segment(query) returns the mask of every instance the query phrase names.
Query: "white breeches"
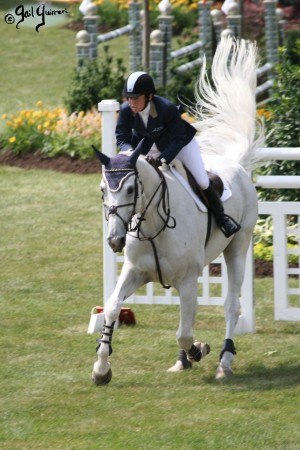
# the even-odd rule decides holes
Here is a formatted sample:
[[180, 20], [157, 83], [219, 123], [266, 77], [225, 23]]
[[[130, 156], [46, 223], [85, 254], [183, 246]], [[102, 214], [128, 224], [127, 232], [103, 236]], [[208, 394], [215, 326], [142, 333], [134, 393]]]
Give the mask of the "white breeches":
[[203, 190], [208, 188], [209, 184], [209, 179], [206, 171], [205, 170], [200, 148], [198, 143], [195, 137], [190, 141], [190, 143], [183, 147], [179, 153], [177, 154], [176, 159], [180, 160], [184, 165], [192, 174], [198, 184]]
[[[209, 184], [209, 179], [206, 171], [205, 170], [200, 148], [198, 142], [195, 137], [190, 141], [190, 143], [183, 147], [177, 155], [175, 159], [180, 160], [184, 165], [193, 175], [198, 185], [204, 190], [208, 188]], [[154, 157], [159, 157], [160, 153], [154, 144], [148, 154]]]
[[[207, 189], [209, 185], [209, 179], [204, 166], [200, 148], [197, 140], [194, 136], [193, 139], [184, 147], [180, 151], [175, 158], [182, 162], [182, 163], [191, 173], [194, 177], [196, 181], [202, 189]], [[148, 154], [152, 156], [153, 158], [157, 158], [160, 154], [155, 144], [154, 144]]]

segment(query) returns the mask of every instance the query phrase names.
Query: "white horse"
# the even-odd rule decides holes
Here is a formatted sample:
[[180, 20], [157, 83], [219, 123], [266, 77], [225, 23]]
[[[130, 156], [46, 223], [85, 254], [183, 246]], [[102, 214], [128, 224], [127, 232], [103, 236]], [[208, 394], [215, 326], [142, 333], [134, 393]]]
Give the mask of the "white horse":
[[216, 377], [225, 378], [232, 373], [231, 366], [235, 352], [233, 340], [234, 331], [240, 312], [239, 294], [244, 275], [246, 255], [257, 218], [257, 198], [256, 191], [247, 172], [258, 158], [258, 148], [262, 145], [263, 129], [257, 122], [255, 97], [256, 79], [256, 46], [243, 40], [236, 42], [229, 38], [223, 38], [217, 49], [212, 65], [213, 89], [207, 80], [205, 64], [201, 72], [197, 86], [195, 110], [200, 120], [194, 125], [201, 131], [199, 139], [202, 150], [211, 153], [204, 158], [209, 170], [215, 170], [232, 192], [232, 196], [224, 202], [225, 212], [241, 225], [240, 231], [227, 239], [213, 221], [209, 240], [206, 244], [208, 213], [200, 211], [191, 196], [173, 174], [168, 165], [156, 170], [137, 150], [130, 155], [121, 153], [111, 159], [98, 151], [103, 167], [101, 187], [108, 228], [107, 240], [114, 252], [124, 251], [125, 260], [115, 290], [105, 304], [105, 321], [97, 353], [98, 358], [94, 365], [92, 377], [96, 385], [106, 384], [111, 380], [112, 374], [109, 359], [112, 349], [111, 344], [114, 325], [124, 301], [141, 286], [151, 281], [174, 287], [180, 294], [180, 323], [176, 334], [181, 356], [169, 371], [183, 370], [209, 353], [209, 346], [198, 341], [194, 342], [193, 326], [197, 303], [197, 279], [203, 268], [223, 252], [228, 270], [228, 290], [224, 305], [226, 326], [225, 337]]

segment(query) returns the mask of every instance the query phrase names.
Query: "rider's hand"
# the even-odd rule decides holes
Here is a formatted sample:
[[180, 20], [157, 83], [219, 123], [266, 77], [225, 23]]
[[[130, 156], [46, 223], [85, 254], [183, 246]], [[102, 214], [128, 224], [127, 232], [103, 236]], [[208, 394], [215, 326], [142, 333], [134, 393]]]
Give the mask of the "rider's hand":
[[162, 162], [159, 158], [155, 158], [149, 155], [150, 156], [146, 156], [146, 159], [150, 165], [151, 164], [153, 167], [157, 168], [161, 166], [162, 164]]

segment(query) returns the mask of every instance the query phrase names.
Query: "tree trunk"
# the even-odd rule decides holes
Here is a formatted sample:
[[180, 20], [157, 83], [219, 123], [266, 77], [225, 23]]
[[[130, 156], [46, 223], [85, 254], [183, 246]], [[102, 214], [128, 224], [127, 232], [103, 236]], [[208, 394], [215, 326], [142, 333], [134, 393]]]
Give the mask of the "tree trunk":
[[143, 18], [143, 67], [145, 71], [149, 71], [149, 59], [150, 37], [150, 19], [149, 4], [149, 0], [143, 0], [144, 15]]

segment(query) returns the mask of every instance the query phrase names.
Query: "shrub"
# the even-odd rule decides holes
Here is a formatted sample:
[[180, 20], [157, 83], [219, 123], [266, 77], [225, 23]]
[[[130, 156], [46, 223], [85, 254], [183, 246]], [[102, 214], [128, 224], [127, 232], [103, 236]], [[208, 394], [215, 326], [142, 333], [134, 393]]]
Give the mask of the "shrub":
[[[98, 7], [98, 12], [100, 20], [100, 26], [103, 25], [109, 29], [118, 28], [127, 24], [128, 22], [128, 0], [92, 0]], [[191, 29], [197, 25], [197, 16], [198, 0], [173, 0], [172, 2], [173, 29], [175, 33], [181, 33], [186, 28]], [[161, 0], [149, 0], [150, 20], [152, 29], [157, 28], [157, 18], [160, 13], [158, 9], [158, 5]]]
[[123, 88], [126, 69], [121, 58], [116, 59], [116, 69], [112, 69], [113, 58], [108, 54], [109, 47], [104, 45], [104, 60], [100, 66], [98, 62], [89, 60], [83, 61], [79, 70], [75, 69], [71, 83], [64, 101], [66, 107], [70, 114], [76, 111], [89, 111], [96, 107], [99, 101], [106, 98], [113, 98], [120, 101]]
[[128, 1], [116, 0], [113, 1], [109, 0], [95, 0], [92, 2], [98, 6], [98, 12], [100, 20], [100, 25], [104, 25], [111, 29], [123, 26], [128, 23]]
[[194, 92], [199, 73], [199, 67], [189, 70], [185, 72], [177, 73], [174, 66], [171, 70], [171, 75], [170, 80], [167, 84], [166, 89], [158, 89], [158, 93], [165, 96], [170, 100], [176, 104], [183, 104], [189, 106], [195, 104], [195, 97]]
[[286, 61], [293, 65], [297, 65], [300, 66], [300, 31], [298, 30], [291, 30], [287, 33], [286, 38], [286, 46], [283, 50], [283, 55]]
[[[259, 259], [267, 261], [273, 261], [273, 227], [272, 218], [273, 217], [269, 216], [265, 218], [260, 218], [257, 222], [254, 231], [254, 255], [255, 259]], [[295, 230], [295, 235], [291, 234], [288, 236], [288, 240], [287, 244], [288, 248], [298, 248], [299, 246], [298, 238], [297, 234], [299, 225], [293, 223], [293, 219], [292, 216], [289, 220], [288, 227]], [[288, 262], [298, 264], [298, 256], [295, 254], [289, 254], [288, 257]]]
[[[199, 77], [200, 65], [197, 65], [193, 68], [183, 72], [177, 72], [178, 65], [179, 66], [194, 60], [198, 55], [194, 52], [189, 55], [173, 61], [170, 65], [170, 76], [165, 88], [158, 88], [158, 94], [165, 96], [175, 104], [184, 104], [188, 107], [195, 104], [195, 95], [194, 93], [196, 84]], [[177, 38], [178, 48], [189, 45], [196, 42], [197, 38], [194, 33], [193, 35], [186, 33]]]

